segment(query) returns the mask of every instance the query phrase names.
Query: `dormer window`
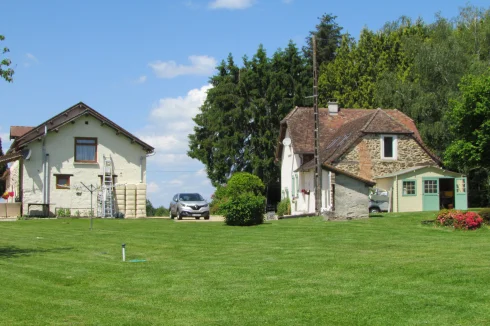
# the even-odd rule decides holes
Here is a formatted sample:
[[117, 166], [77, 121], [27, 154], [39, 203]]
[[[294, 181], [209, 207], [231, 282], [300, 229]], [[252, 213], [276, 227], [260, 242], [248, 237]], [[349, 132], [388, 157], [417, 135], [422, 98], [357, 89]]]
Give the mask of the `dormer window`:
[[382, 135], [381, 138], [381, 159], [392, 160], [396, 160], [397, 158], [397, 137], [394, 135]]

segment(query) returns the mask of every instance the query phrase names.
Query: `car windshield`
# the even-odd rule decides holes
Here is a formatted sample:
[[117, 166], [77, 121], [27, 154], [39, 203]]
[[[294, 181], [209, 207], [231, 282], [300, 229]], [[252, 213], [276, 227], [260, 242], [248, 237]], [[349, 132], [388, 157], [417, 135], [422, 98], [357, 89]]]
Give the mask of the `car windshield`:
[[179, 199], [182, 201], [202, 201], [204, 200], [200, 194], [195, 193], [192, 193], [188, 194], [180, 194]]

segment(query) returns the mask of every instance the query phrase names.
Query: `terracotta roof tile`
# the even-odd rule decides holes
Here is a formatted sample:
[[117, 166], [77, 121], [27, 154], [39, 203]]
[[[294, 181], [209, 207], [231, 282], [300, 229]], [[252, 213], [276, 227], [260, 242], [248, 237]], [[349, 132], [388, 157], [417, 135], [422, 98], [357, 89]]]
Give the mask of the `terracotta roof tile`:
[[33, 129], [35, 127], [25, 126], [11, 126], [10, 129], [10, 140], [20, 137]]

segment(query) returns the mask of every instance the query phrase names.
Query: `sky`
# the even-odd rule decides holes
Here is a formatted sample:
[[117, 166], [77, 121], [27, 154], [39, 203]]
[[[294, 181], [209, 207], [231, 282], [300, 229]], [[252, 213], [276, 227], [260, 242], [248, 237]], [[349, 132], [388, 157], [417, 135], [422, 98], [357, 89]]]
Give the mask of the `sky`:
[[[337, 23], [353, 36], [358, 37], [363, 27], [375, 30], [403, 15], [414, 19], [421, 17], [427, 22], [434, 21], [436, 12], [449, 19], [457, 16], [459, 9], [467, 4], [466, 0], [397, 1], [381, 0], [360, 1], [302, 0], [150, 0], [143, 1], [89, 0], [47, 0], [43, 1], [1, 0], [0, 33], [6, 38], [1, 47], [8, 46], [15, 73], [13, 84], [0, 80], [0, 134], [5, 152], [9, 146], [9, 129], [11, 125], [35, 126], [75, 104], [82, 101], [102, 114], [156, 148], [156, 154], [148, 159], [147, 168], [148, 196], [154, 206], [167, 205], [176, 192], [198, 192], [208, 199], [214, 191], [201, 163], [188, 157], [188, 135], [194, 130], [192, 118], [197, 114], [209, 88], [208, 81], [218, 63], [232, 53], [237, 62], [245, 55], [252, 56], [261, 43], [270, 55], [279, 48], [285, 48], [291, 39], [301, 48], [305, 43], [305, 39], [318, 22], [318, 18], [326, 12], [337, 16]], [[470, 5], [489, 8], [488, 0], [473, 0]]]

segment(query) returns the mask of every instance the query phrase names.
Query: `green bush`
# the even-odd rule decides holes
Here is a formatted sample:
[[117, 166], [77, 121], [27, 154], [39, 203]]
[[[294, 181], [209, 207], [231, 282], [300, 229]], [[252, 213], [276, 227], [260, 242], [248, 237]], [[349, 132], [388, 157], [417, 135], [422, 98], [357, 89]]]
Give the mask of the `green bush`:
[[231, 197], [239, 195], [245, 193], [251, 193], [255, 195], [263, 195], [265, 188], [263, 183], [260, 178], [252, 174], [245, 172], [240, 172], [233, 174], [225, 188], [224, 192], [226, 197]]
[[251, 193], [245, 193], [230, 198], [227, 202], [222, 205], [221, 209], [223, 210], [225, 218], [225, 222], [227, 225], [238, 226], [248, 226], [262, 224], [264, 220], [265, 201], [265, 197], [260, 195], [258, 196]]
[[480, 216], [483, 220], [485, 224], [490, 224], [490, 208], [484, 208], [478, 212]]
[[68, 208], [59, 208], [58, 210], [57, 208], [56, 215], [58, 217], [71, 217], [71, 210]]
[[265, 187], [259, 177], [246, 172], [237, 172], [230, 178], [227, 184], [218, 186], [215, 192], [212, 196], [212, 200], [210, 204], [210, 215], [226, 215], [226, 209], [224, 208], [231, 199], [247, 193], [257, 196], [262, 196], [264, 192]]
[[280, 218], [281, 217], [285, 215], [289, 215], [290, 213], [291, 207], [289, 198], [284, 198], [286, 199], [281, 200], [277, 207], [277, 214]]

